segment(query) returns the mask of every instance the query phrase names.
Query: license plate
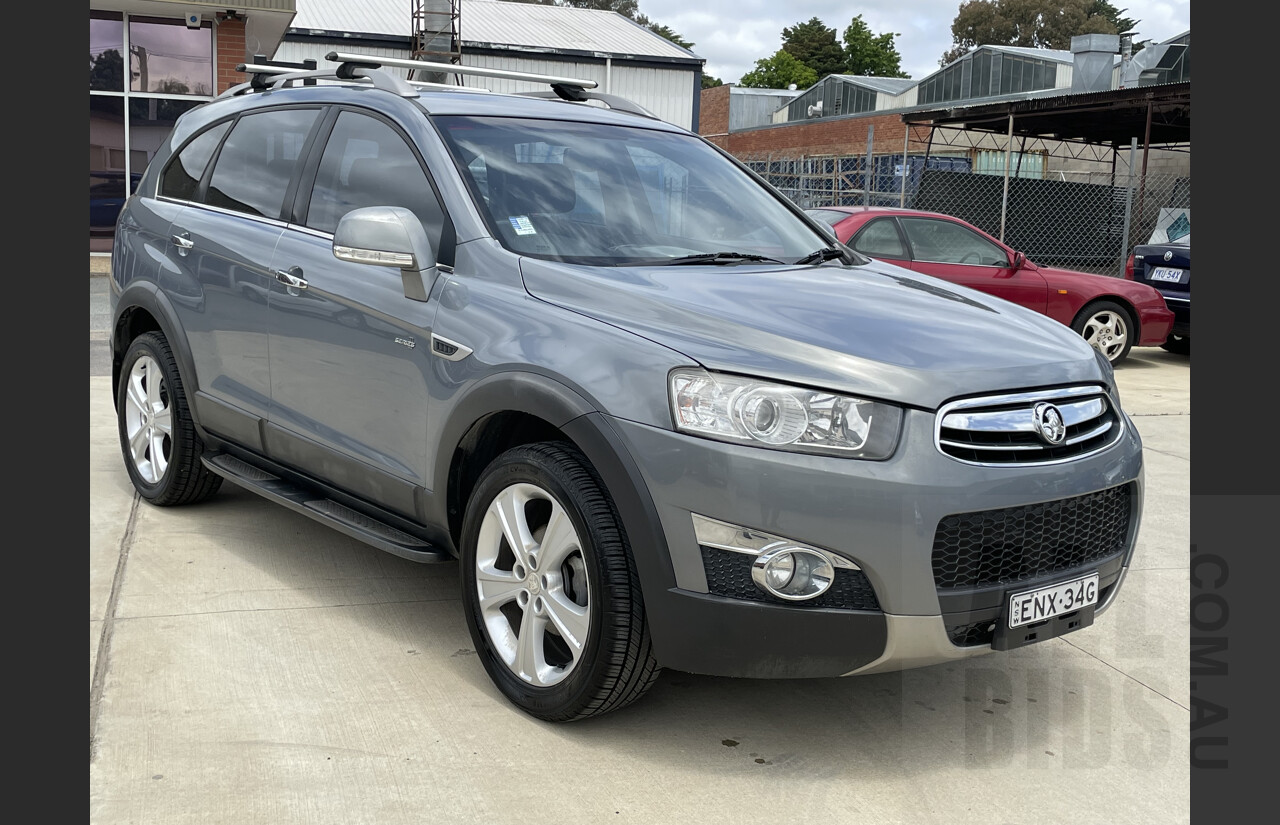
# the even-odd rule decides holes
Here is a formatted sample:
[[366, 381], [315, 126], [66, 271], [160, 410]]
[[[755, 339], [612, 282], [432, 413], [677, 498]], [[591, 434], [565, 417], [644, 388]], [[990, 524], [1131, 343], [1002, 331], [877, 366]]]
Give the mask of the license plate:
[[1097, 603], [1099, 578], [1096, 573], [1068, 582], [1044, 587], [1010, 596], [1008, 616], [1008, 627], [1013, 628], [1042, 621], [1092, 605]]
[[1166, 267], [1155, 267], [1148, 278], [1153, 281], [1171, 282], [1176, 283], [1182, 280], [1183, 269]]

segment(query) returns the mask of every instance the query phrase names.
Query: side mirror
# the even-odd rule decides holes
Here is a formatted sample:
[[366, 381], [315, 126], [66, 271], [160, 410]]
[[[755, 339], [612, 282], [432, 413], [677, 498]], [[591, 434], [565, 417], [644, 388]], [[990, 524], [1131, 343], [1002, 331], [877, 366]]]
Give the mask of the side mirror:
[[1016, 271], [1021, 269], [1026, 259], [1024, 253], [1015, 251], [1013, 257], [1012, 268]]
[[435, 252], [419, 218], [410, 210], [404, 207], [376, 206], [352, 210], [341, 218], [335, 231], [332, 249], [335, 257], [348, 262], [398, 267], [401, 271], [405, 296], [411, 300], [426, 301], [438, 272]]

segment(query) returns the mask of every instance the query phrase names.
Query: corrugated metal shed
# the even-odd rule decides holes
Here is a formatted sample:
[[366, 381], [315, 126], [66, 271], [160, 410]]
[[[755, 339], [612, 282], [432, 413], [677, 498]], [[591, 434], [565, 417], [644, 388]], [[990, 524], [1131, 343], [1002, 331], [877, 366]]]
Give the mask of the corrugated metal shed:
[[[460, 5], [461, 62], [465, 65], [597, 80], [600, 90], [628, 98], [667, 122], [691, 129], [695, 127], [702, 59], [615, 12], [489, 0], [464, 0]], [[273, 58], [298, 63], [310, 57], [325, 65], [325, 55], [332, 50], [389, 57], [410, 58], [412, 35], [412, 0], [298, 0], [298, 15]], [[463, 85], [504, 93], [544, 90], [546, 85], [496, 78], [464, 77]]]
[[[602, 56], [638, 56], [701, 61], [696, 55], [614, 12], [492, 0], [463, 0], [460, 7], [459, 28], [464, 50], [468, 44], [491, 47], [508, 46], [593, 53]], [[297, 12], [290, 29], [307, 33], [337, 32], [407, 37], [412, 35], [411, 0], [297, 0]]]

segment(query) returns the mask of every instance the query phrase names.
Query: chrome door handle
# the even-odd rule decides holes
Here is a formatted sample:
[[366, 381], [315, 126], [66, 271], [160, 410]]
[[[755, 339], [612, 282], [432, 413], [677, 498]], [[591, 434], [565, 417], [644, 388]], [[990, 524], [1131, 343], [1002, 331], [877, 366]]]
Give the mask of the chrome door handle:
[[274, 275], [275, 279], [286, 286], [295, 289], [305, 289], [308, 285], [306, 280], [301, 277], [302, 270], [298, 267], [293, 267], [288, 270], [275, 270]]
[[185, 256], [194, 246], [194, 242], [186, 231], [171, 235], [174, 244], [177, 246], [179, 255]]

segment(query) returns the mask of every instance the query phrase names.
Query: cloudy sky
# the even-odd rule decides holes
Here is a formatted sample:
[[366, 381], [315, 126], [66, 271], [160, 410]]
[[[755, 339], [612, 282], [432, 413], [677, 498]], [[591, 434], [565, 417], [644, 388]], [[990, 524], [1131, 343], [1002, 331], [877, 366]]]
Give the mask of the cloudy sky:
[[[917, 81], [937, 70], [940, 56], [953, 45], [950, 29], [962, 0], [863, 0], [857, 3], [826, 0], [639, 0], [640, 12], [657, 22], [668, 26], [694, 45], [693, 52], [707, 60], [704, 71], [726, 83], [736, 82], [760, 59], [770, 56], [781, 47], [781, 29], [817, 17], [836, 31], [837, 41], [854, 16], [860, 14], [873, 34], [897, 33], [894, 42], [901, 57], [901, 68]], [[1190, 30], [1190, 0], [1111, 0], [1124, 16], [1138, 21], [1136, 39], [1161, 41]]]

